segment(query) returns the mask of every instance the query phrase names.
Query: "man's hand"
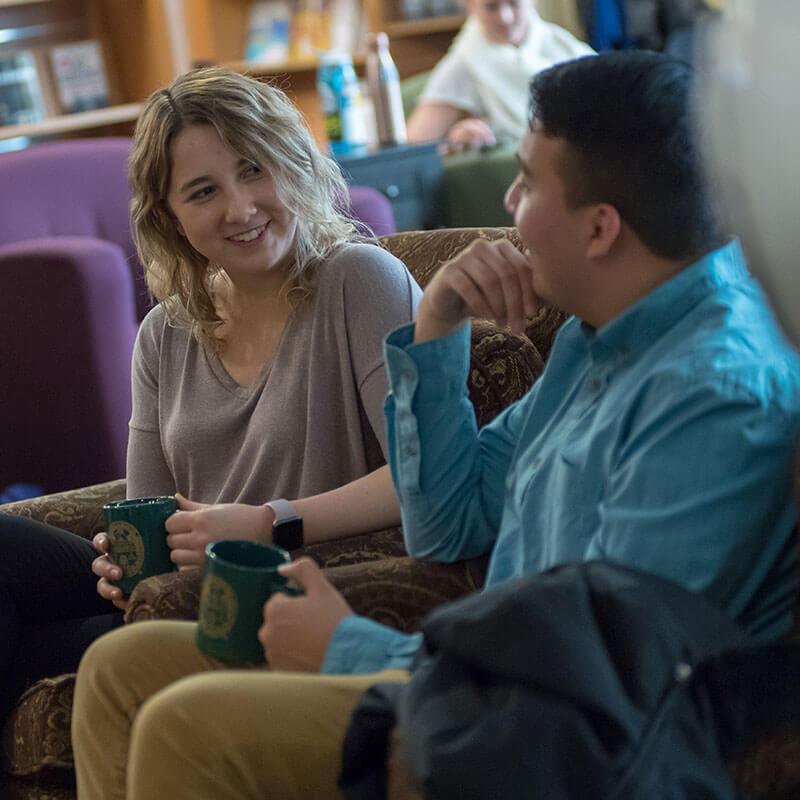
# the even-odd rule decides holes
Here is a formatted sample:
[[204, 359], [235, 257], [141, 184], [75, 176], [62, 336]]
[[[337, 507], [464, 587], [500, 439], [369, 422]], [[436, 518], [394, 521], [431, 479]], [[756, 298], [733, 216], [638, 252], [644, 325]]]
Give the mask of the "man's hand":
[[102, 598], [111, 602], [114, 606], [123, 611], [128, 607], [128, 600], [124, 599], [121, 589], [114, 585], [113, 581], [121, 579], [123, 575], [122, 569], [110, 562], [108, 555], [110, 543], [106, 532], [100, 532], [94, 536], [92, 541], [94, 548], [102, 554], [92, 562], [92, 571], [99, 579], [97, 583], [97, 592]]
[[167, 542], [171, 549], [171, 560], [181, 569], [197, 568], [204, 563], [206, 547], [209, 543], [227, 539], [243, 539], [264, 543], [271, 543], [271, 529], [275, 514], [269, 507], [240, 504], [205, 504], [191, 501], [178, 494], [179, 510], [167, 519], [165, 526], [168, 533]]
[[340, 620], [354, 614], [343, 596], [333, 587], [316, 564], [310, 558], [301, 558], [296, 562], [279, 567], [280, 574], [293, 580], [304, 589], [305, 595], [298, 597], [292, 597], [280, 592], [273, 595], [264, 605], [264, 624], [259, 630], [258, 637], [264, 648], [267, 661], [273, 669], [286, 671], [317, 672], [321, 669], [329, 643]]
[[525, 324], [525, 317], [533, 314], [540, 303], [533, 290], [531, 269], [528, 259], [510, 241], [503, 239], [492, 242], [478, 238], [460, 253], [440, 268], [425, 290], [418, 313], [415, 341], [420, 342], [448, 335], [471, 316], [496, 320], [502, 326], [509, 325], [514, 333], [523, 333]]
[[447, 155], [471, 149], [477, 149], [484, 146], [495, 146], [496, 138], [494, 133], [486, 121], [482, 119], [470, 117], [457, 122], [450, 128], [440, 149], [440, 154]]

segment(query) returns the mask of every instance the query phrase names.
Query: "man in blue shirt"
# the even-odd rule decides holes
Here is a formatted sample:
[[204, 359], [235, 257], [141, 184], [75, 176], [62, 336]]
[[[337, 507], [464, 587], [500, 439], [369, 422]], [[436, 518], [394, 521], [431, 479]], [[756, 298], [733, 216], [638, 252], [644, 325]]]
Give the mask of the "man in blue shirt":
[[[650, 53], [618, 53], [573, 61], [542, 73], [532, 81], [533, 121], [518, 150], [520, 172], [506, 198], [528, 252], [524, 256], [508, 243], [479, 241], [441, 268], [425, 292], [416, 324], [392, 333], [385, 348], [391, 391], [387, 404], [392, 473], [401, 501], [408, 551], [416, 557], [452, 560], [490, 552], [487, 587], [571, 560], [605, 559], [657, 573], [704, 594], [756, 636], [768, 640], [789, 632], [796, 587], [790, 478], [793, 444], [800, 422], [800, 369], [794, 351], [784, 341], [738, 247], [720, 236], [689, 127], [690, 68]], [[79, 673], [73, 720], [80, 797], [262, 797], [336, 797], [340, 747], [347, 718], [361, 691], [377, 680], [401, 679], [409, 663], [420, 641], [355, 615], [311, 561], [302, 560], [281, 570], [305, 586], [305, 597], [274, 596], [266, 605], [262, 636], [273, 672], [236, 673], [235, 681], [194, 647], [194, 627], [186, 622], [134, 625], [103, 638], [87, 653]], [[541, 299], [574, 314], [559, 332], [544, 374], [532, 391], [478, 433], [465, 388], [470, 315], [494, 318], [518, 331]]]

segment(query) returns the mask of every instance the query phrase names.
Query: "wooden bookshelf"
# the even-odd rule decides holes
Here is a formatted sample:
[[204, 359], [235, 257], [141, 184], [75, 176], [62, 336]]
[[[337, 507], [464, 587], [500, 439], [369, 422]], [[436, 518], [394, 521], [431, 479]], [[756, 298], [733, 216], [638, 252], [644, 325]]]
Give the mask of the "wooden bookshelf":
[[[224, 64], [227, 68], [257, 77], [291, 75], [297, 73], [312, 72], [316, 75], [319, 64], [318, 59], [299, 59], [284, 62], [263, 64], [242, 60], [230, 62]], [[352, 56], [354, 67], [358, 70], [365, 65], [366, 59], [364, 54], [359, 53]]]
[[[316, 89], [316, 59], [292, 59], [280, 64], [255, 64], [242, 60], [252, 0], [0, 0], [0, 28], [23, 30], [27, 39], [0, 45], [0, 54], [26, 49], [46, 53], [54, 45], [93, 39], [101, 44], [109, 85], [110, 107], [67, 115], [56, 114], [36, 123], [0, 127], [0, 138], [49, 136], [101, 129], [107, 125], [131, 124], [138, 115], [141, 102], [156, 89], [169, 83], [176, 75], [196, 64], [220, 64], [271, 81], [282, 88], [298, 103], [319, 143], [325, 144], [324, 127]], [[441, 58], [464, 19], [463, 14], [410, 20], [400, 19], [398, 0], [360, 0], [366, 29], [388, 33], [393, 57], [403, 78], [431, 68]], [[363, 74], [364, 56], [359, 52], [353, 57], [356, 70]]]
[[436, 33], [451, 32], [457, 31], [465, 21], [465, 15], [450, 15], [446, 16], [433, 17], [408, 20], [386, 21], [383, 28], [391, 40], [420, 36]]
[[50, 136], [77, 131], [87, 131], [113, 125], [135, 121], [142, 109], [142, 103], [132, 103], [64, 115], [51, 116], [37, 122], [17, 125], [0, 126], [0, 141], [19, 137], [31, 138], [45, 136]]
[[[0, 55], [10, 55], [24, 50], [34, 53], [48, 116], [37, 122], [0, 126], [0, 139], [26, 138], [95, 131], [106, 128], [115, 133], [129, 133], [141, 107], [141, 103], [151, 92], [169, 82], [188, 62], [181, 63], [181, 40], [185, 33], [182, 23], [176, 35], [175, 11], [182, 11], [185, 0], [0, 0], [0, 29], [14, 32], [0, 47]], [[48, 67], [52, 48], [81, 41], [97, 41], [102, 53], [108, 87], [108, 107], [68, 114], [62, 113], [56, 97], [53, 71]]]

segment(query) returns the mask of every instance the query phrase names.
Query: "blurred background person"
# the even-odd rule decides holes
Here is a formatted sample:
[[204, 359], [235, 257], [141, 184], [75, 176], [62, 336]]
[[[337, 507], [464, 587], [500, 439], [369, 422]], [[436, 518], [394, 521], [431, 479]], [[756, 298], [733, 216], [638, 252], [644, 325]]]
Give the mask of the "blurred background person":
[[444, 139], [443, 152], [448, 153], [505, 142], [516, 144], [526, 130], [528, 89], [530, 78], [539, 71], [562, 61], [595, 52], [590, 47], [559, 26], [543, 21], [537, 12], [535, 0], [466, 0], [467, 20], [444, 57], [433, 70], [417, 105], [408, 122], [408, 141], [417, 142]]

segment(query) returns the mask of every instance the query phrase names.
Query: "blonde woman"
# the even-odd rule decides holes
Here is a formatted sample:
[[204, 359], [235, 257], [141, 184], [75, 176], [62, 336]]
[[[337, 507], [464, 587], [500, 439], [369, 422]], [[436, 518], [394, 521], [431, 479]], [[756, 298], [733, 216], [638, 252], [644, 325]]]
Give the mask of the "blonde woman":
[[[130, 497], [179, 493], [181, 509], [167, 523], [173, 562], [183, 569], [201, 564], [205, 543], [222, 538], [249, 538], [267, 542], [286, 534], [283, 544], [307, 543], [399, 524], [399, 507], [388, 470], [382, 406], [387, 389], [382, 360], [382, 339], [389, 329], [412, 320], [420, 291], [403, 265], [380, 247], [362, 241], [338, 205], [348, 192], [337, 166], [319, 151], [297, 110], [280, 90], [228, 70], [210, 69], [190, 72], [150, 97], [137, 124], [130, 166], [133, 229], [149, 287], [159, 303], [141, 324], [132, 365], [133, 403], [127, 463], [127, 492]], [[0, 519], [4, 543], [14, 541], [0, 572], [0, 602], [4, 607], [1, 650], [6, 653], [3, 710], [7, 712], [26, 683], [49, 674], [74, 670], [83, 650], [96, 637], [119, 623], [124, 600], [113, 582], [120, 572], [84, 540], [51, 527]], [[273, 527], [287, 509], [285, 501], [303, 525]], [[22, 579], [34, 565], [39, 578], [33, 592]], [[29, 640], [46, 643], [30, 656], [22, 645]], [[51, 625], [44, 637], [33, 631], [41, 619]], [[94, 546], [105, 553], [108, 539], [99, 533]], [[59, 649], [45, 644], [58, 636]], [[60, 607], [68, 597], [67, 620]]]

